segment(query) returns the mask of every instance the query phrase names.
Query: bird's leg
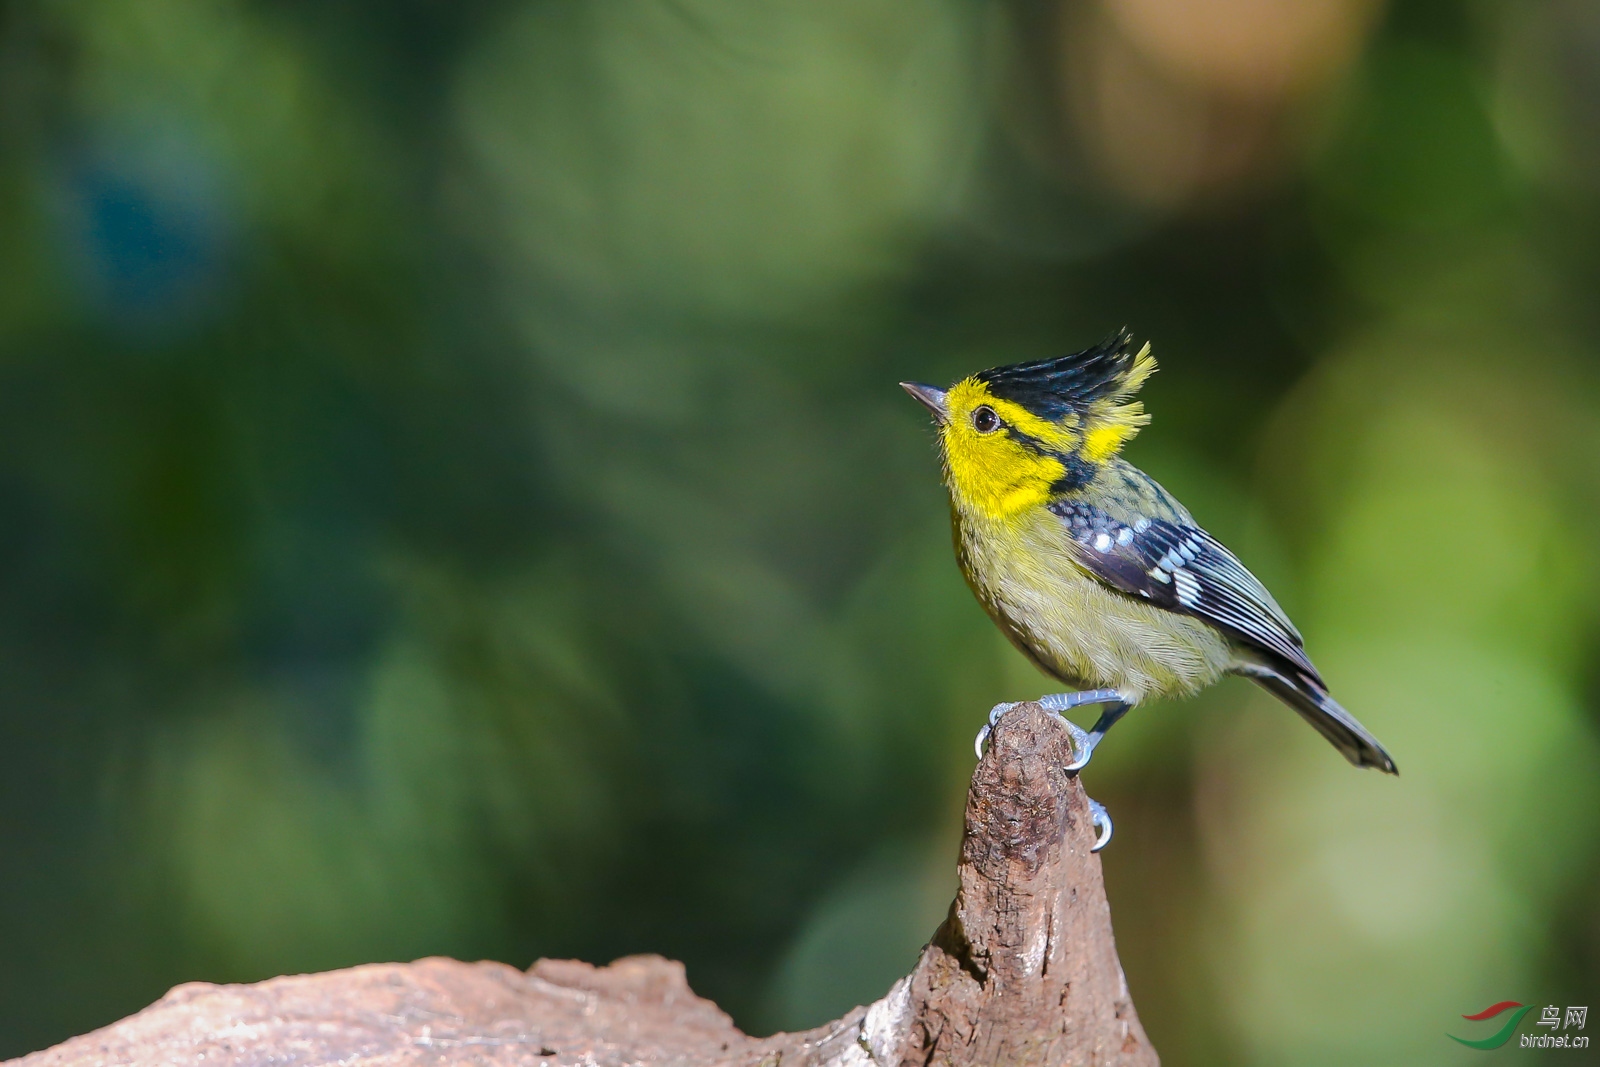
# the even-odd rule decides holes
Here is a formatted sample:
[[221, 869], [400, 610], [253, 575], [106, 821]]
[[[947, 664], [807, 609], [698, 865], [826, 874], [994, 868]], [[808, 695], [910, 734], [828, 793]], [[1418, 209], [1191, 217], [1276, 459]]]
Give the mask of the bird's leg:
[[1079, 771], [1089, 762], [1096, 747], [1111, 727], [1132, 707], [1118, 696], [1102, 713], [1091, 730], [1084, 736], [1082, 745], [1078, 750], [1083, 754], [1065, 768], [1071, 772]]
[[[1091, 730], [1086, 734], [1069, 720], [1062, 718], [1072, 732], [1077, 758], [1065, 768], [1069, 773], [1076, 773], [1088, 764], [1096, 747], [1108, 731], [1131, 707], [1116, 690], [1097, 690], [1079, 693], [1054, 695], [1040, 699], [1040, 705], [1059, 714], [1057, 709], [1103, 703], [1107, 705]], [[1109, 843], [1114, 828], [1106, 806], [1091, 798], [1087, 799], [1098, 836], [1091, 852], [1098, 852]]]

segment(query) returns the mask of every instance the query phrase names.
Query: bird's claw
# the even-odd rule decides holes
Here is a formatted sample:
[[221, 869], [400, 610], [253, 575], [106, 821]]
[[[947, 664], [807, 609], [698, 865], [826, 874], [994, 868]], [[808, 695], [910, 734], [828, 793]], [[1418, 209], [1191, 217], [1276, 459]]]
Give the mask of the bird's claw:
[[1090, 798], [1088, 801], [1093, 823], [1097, 831], [1097, 838], [1095, 843], [1091, 848], [1091, 852], [1098, 852], [1103, 849], [1112, 837], [1113, 829], [1112, 821], [1107, 810], [1103, 804]]
[[988, 722], [990, 727], [997, 725], [1000, 718], [1013, 709], [1018, 706], [1018, 702], [1003, 702], [994, 706], [988, 716]]
[[1074, 775], [1090, 763], [1098, 739], [1071, 721], [1062, 717], [1062, 721], [1066, 726], [1072, 738], [1074, 754], [1073, 761], [1065, 765], [1065, 770]]
[[980, 730], [975, 738], [974, 747], [976, 755], [979, 759], [983, 758], [986, 743], [999, 719], [1008, 712], [1017, 706], [1017, 702], [1003, 702], [994, 706], [989, 714], [987, 723]]

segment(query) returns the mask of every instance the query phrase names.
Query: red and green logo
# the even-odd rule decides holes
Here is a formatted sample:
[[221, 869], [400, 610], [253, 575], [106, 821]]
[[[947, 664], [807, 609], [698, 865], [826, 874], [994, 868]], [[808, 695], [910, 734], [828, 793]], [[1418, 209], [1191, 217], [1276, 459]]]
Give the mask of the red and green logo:
[[1502, 1001], [1474, 1014], [1463, 1015], [1463, 1019], [1479, 1022], [1494, 1018], [1508, 1011], [1514, 1011], [1510, 1017], [1496, 1033], [1483, 1039], [1471, 1040], [1447, 1034], [1452, 1039], [1468, 1047], [1483, 1050], [1489, 1050], [1499, 1048], [1508, 1042], [1524, 1016], [1532, 1009], [1532, 1005], [1525, 1006], [1515, 1001]]

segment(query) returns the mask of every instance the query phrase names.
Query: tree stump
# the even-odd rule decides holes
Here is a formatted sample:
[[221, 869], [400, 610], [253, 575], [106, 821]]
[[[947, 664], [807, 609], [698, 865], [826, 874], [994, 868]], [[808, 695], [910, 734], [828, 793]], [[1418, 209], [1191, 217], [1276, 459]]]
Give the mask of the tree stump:
[[628, 957], [601, 968], [574, 961], [539, 960], [526, 974], [504, 964], [433, 959], [274, 979], [253, 985], [184, 984], [129, 1019], [10, 1063], [10, 1067], [90, 1065], [145, 1067], [294, 1067], [298, 1065], [513, 1064], [546, 1067], [711, 1067], [906, 1067], [917, 1065], [1156, 1067], [1158, 1060], [1137, 1019], [1116, 953], [1087, 800], [1078, 780], [1061, 769], [1071, 760], [1071, 742], [1060, 722], [1030, 703], [1003, 717], [973, 777], [967, 805], [957, 898], [914, 969], [880, 1000], [810, 1032], [755, 1038], [739, 1032], [722, 1010], [691, 992], [682, 965], [653, 956]]

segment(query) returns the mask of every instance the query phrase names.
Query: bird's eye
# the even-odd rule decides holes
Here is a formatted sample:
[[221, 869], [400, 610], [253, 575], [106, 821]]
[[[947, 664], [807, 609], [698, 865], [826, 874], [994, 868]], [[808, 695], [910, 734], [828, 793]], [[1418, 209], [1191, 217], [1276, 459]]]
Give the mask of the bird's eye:
[[975, 408], [972, 417], [972, 422], [975, 429], [981, 434], [990, 434], [1000, 427], [1001, 421], [994, 411], [989, 407], [985, 405]]

